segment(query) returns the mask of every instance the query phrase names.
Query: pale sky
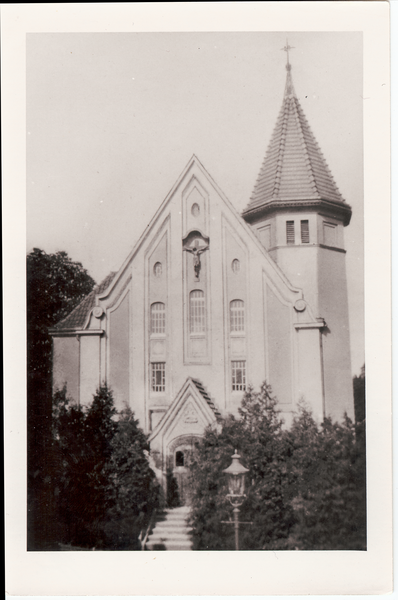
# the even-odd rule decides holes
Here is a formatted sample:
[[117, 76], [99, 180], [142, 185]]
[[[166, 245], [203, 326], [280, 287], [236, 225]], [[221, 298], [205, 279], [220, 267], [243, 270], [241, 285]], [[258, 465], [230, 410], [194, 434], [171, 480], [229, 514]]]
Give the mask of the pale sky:
[[119, 268], [193, 154], [197, 156], [236, 208], [241, 211], [248, 202], [283, 100], [286, 54], [281, 49], [288, 39], [293, 49], [290, 54], [294, 87], [306, 116], [344, 198], [353, 208], [352, 222], [345, 230], [353, 373], [358, 374], [364, 361], [363, 250], [362, 33], [276, 33], [40, 33], [27, 35], [27, 252], [36, 246], [50, 253], [64, 249], [74, 261], [80, 261], [98, 283], [111, 271]]

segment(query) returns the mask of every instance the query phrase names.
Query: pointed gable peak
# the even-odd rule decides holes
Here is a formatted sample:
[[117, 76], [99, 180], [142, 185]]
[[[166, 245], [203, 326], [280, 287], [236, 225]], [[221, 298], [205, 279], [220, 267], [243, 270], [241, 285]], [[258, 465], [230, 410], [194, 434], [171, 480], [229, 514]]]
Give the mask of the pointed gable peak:
[[287, 44], [283, 50], [287, 51], [286, 81], [282, 106], [249, 203], [243, 214], [246, 220], [250, 220], [251, 216], [259, 213], [261, 208], [274, 207], [283, 204], [287, 204], [295, 206], [323, 201], [335, 203], [342, 205], [347, 225], [351, 214], [351, 209], [345, 202], [339, 190], [318, 144], [311, 130], [294, 90], [288, 51], [292, 48]]

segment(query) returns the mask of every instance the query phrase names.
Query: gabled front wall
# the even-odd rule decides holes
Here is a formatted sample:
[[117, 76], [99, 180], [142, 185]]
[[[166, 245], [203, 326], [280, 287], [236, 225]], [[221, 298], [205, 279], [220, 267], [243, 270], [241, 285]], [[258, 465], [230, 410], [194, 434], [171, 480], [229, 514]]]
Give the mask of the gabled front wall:
[[[299, 373], [305, 359], [308, 334], [300, 344], [301, 330], [295, 327], [296, 321], [314, 322], [308, 308], [299, 314], [294, 308], [295, 301], [302, 297], [301, 291], [292, 287], [261, 245], [256, 236], [231, 206], [197, 160], [193, 159], [169, 197], [162, 205], [147, 231], [106, 292], [96, 299], [105, 312], [95, 326], [104, 329], [92, 354], [91, 378], [102, 382], [105, 378], [112, 387], [118, 409], [127, 401], [146, 431], [154, 431], [188, 377], [200, 380], [218, 408], [223, 413], [236, 412], [244, 393], [243, 387], [252, 384], [257, 390], [265, 378], [271, 384], [284, 412], [290, 413], [301, 394], [308, 402], [322, 405], [321, 364], [319, 339], [312, 335], [311, 360], [317, 362], [305, 372], [312, 372], [312, 384], [305, 383]], [[201, 269], [195, 272], [193, 249], [196, 243], [200, 253]], [[190, 301], [192, 293], [197, 309], [193, 328]], [[153, 329], [151, 312], [156, 309], [157, 325]], [[97, 367], [96, 378], [92, 375]]]
[[[188, 376], [201, 380], [219, 409], [225, 413], [236, 411], [244, 392], [239, 383], [232, 385], [233, 371], [245, 364], [246, 386], [253, 384], [257, 389], [265, 378], [270, 380], [284, 410], [290, 410], [296, 397], [295, 353], [297, 349], [294, 325], [296, 315], [292, 305], [301, 294], [289, 286], [269, 259], [264, 254], [256, 239], [247, 231], [247, 227], [229, 207], [199, 166], [193, 162], [154, 222], [149, 233], [135, 254], [128, 269], [132, 277], [129, 321], [130, 343], [130, 405], [147, 431], [154, 430]], [[203, 294], [203, 331], [191, 331], [190, 296], [193, 292]], [[194, 233], [207, 248], [200, 255], [201, 267], [198, 280], [195, 275], [193, 254], [183, 249], [183, 243]], [[244, 328], [240, 331], [231, 331], [231, 302], [244, 304]], [[165, 331], [151, 331], [151, 306], [164, 305]], [[153, 388], [153, 364], [164, 367], [164, 386]], [[110, 368], [107, 379], [115, 391], [119, 385]], [[114, 337], [111, 318], [107, 335], [110, 340]]]

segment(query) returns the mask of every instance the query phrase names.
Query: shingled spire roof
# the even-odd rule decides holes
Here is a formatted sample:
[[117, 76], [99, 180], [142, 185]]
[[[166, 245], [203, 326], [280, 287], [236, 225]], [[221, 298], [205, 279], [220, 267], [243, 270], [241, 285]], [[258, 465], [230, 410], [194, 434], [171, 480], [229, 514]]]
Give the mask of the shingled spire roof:
[[258, 213], [260, 207], [265, 207], [270, 204], [275, 208], [278, 204], [287, 205], [317, 204], [320, 200], [339, 205], [345, 214], [346, 225], [350, 221], [351, 210], [342, 197], [315, 138], [309, 126], [294, 90], [291, 74], [291, 66], [288, 61], [286, 65], [287, 73], [283, 103], [258, 177], [249, 203], [242, 216], [246, 218], [254, 213]]

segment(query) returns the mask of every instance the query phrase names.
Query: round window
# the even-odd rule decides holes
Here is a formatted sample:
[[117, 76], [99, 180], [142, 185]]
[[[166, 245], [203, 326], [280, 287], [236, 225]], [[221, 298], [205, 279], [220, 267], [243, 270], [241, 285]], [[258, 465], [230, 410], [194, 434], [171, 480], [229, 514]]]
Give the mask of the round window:
[[153, 270], [155, 277], [161, 277], [162, 273], [162, 265], [160, 262], [156, 262], [154, 266]]
[[234, 273], [238, 273], [240, 270], [240, 261], [238, 259], [234, 259], [231, 266]]
[[194, 217], [198, 217], [200, 213], [200, 208], [198, 204], [196, 203], [195, 203], [192, 205], [191, 212]]

